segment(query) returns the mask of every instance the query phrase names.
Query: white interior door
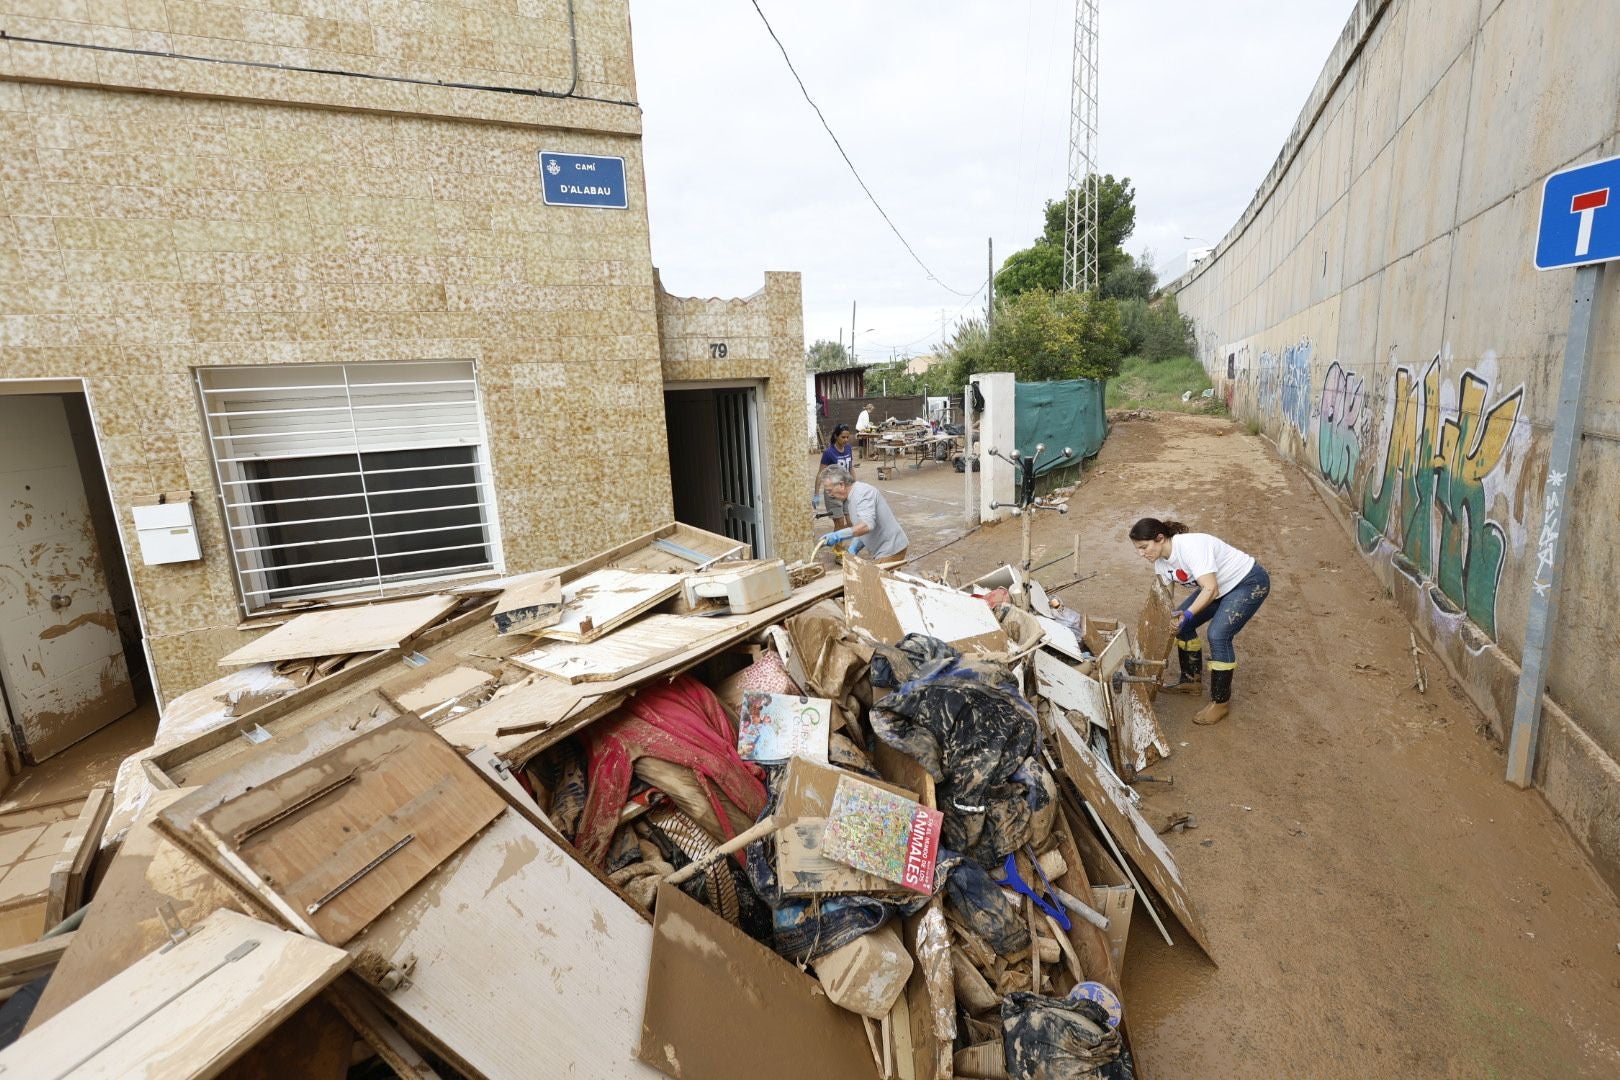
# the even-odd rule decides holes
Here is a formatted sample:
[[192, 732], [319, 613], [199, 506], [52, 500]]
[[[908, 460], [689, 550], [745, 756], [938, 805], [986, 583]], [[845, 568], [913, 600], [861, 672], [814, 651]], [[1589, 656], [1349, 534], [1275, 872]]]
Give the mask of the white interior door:
[[11, 713], [10, 724], [25, 760], [38, 763], [133, 709], [133, 692], [62, 399], [51, 395], [0, 396], [0, 674]]

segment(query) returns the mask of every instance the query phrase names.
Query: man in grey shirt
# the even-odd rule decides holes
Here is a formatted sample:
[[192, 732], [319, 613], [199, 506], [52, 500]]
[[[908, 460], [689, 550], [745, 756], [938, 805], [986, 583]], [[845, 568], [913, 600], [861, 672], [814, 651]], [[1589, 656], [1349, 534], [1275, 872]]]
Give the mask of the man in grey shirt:
[[854, 481], [849, 471], [837, 466], [828, 466], [821, 471], [821, 487], [829, 498], [846, 502], [850, 526], [827, 534], [826, 541], [830, 545], [853, 539], [849, 553], [863, 552], [867, 558], [885, 562], [904, 559], [908, 552], [909, 542], [881, 492], [870, 484]]

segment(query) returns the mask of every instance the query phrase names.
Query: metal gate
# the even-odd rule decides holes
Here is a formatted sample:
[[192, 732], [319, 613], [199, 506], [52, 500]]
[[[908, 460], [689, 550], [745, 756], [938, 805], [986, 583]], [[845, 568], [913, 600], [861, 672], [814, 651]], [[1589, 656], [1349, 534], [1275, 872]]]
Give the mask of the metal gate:
[[725, 532], [730, 538], [750, 544], [755, 558], [768, 556], [759, 463], [760, 453], [757, 413], [757, 395], [753, 388], [715, 390], [715, 401], [719, 427], [721, 494], [725, 507]]

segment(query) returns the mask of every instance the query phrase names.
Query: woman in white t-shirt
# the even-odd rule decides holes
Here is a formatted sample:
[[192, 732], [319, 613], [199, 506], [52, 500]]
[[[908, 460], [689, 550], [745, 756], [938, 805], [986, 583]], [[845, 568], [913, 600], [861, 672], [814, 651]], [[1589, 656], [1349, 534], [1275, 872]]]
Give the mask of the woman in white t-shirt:
[[1197, 724], [1216, 724], [1228, 716], [1235, 657], [1232, 640], [1262, 605], [1270, 589], [1270, 576], [1254, 557], [1209, 534], [1191, 532], [1185, 524], [1174, 521], [1142, 517], [1128, 532], [1136, 550], [1173, 584], [1197, 590], [1178, 606], [1179, 624], [1176, 637], [1181, 674], [1180, 681], [1166, 690], [1196, 693], [1201, 691], [1202, 651], [1197, 634], [1198, 627], [1208, 624], [1211, 703], [1193, 717]]

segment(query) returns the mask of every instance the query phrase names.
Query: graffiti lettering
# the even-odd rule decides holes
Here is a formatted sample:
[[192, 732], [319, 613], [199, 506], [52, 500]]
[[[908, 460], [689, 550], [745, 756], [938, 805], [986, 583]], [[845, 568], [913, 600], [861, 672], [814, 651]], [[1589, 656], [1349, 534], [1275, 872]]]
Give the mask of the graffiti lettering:
[[1538, 544], [1538, 562], [1533, 584], [1536, 594], [1546, 597], [1552, 583], [1547, 573], [1554, 568], [1554, 551], [1559, 532], [1558, 528], [1562, 504], [1562, 487], [1565, 474], [1554, 470], [1549, 470], [1545, 500], [1543, 524]]
[[1262, 352], [1259, 358], [1258, 403], [1261, 411], [1279, 410], [1298, 434], [1305, 435], [1310, 415], [1310, 370], [1311, 346], [1309, 340], [1302, 340], [1296, 344], [1286, 347], [1280, 357], [1268, 351]]
[[1484, 631], [1493, 636], [1497, 585], [1506, 552], [1506, 539], [1501, 525], [1488, 519], [1484, 481], [1502, 462], [1522, 405], [1522, 385], [1485, 408], [1491, 391], [1485, 379], [1470, 369], [1459, 377], [1456, 409], [1442, 408], [1440, 358], [1437, 354], [1418, 381], [1407, 366], [1396, 367], [1386, 416], [1384, 456], [1376, 477], [1368, 480], [1358, 535], [1365, 549], [1372, 550], [1382, 535], [1395, 545]]
[[1318, 460], [1321, 473], [1330, 484], [1343, 491], [1349, 491], [1361, 451], [1359, 428], [1364, 402], [1364, 380], [1335, 361], [1329, 366], [1323, 385], [1320, 403], [1318, 431]]

